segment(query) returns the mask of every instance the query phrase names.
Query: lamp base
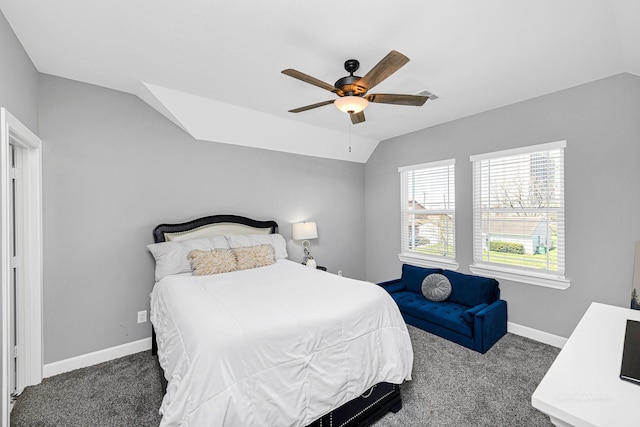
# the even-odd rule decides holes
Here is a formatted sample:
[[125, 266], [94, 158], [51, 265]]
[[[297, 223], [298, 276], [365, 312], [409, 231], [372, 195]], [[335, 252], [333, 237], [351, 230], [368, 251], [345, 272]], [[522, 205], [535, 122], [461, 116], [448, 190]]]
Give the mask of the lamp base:
[[310, 257], [311, 259], [310, 252], [310, 244], [309, 240], [303, 240], [302, 244], [304, 253], [304, 259], [305, 263]]

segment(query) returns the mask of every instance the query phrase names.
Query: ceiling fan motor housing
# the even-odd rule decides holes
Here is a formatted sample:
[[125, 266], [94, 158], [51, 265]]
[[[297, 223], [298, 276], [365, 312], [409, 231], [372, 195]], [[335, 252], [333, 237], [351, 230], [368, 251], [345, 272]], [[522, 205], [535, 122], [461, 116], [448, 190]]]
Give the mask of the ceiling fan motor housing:
[[358, 76], [347, 76], [340, 79], [335, 83], [336, 93], [340, 96], [363, 96], [367, 92], [367, 88], [360, 84], [362, 78]]
[[359, 69], [360, 62], [355, 59], [350, 59], [344, 62], [344, 69], [351, 75], [340, 78], [334, 85], [336, 89], [336, 93], [340, 96], [363, 96], [368, 90], [365, 86], [361, 84], [362, 77], [353, 75], [353, 73]]

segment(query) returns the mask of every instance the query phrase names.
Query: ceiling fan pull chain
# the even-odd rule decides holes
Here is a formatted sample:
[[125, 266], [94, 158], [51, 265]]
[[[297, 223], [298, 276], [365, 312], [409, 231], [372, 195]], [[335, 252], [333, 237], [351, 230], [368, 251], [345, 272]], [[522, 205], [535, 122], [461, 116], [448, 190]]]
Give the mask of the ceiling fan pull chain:
[[351, 132], [353, 124], [351, 123], [349, 123], [349, 153], [351, 153]]

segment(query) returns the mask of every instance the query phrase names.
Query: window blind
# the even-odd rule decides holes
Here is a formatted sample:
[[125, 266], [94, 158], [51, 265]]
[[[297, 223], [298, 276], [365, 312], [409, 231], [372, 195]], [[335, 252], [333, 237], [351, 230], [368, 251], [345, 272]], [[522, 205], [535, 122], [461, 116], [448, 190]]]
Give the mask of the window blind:
[[455, 259], [455, 184], [454, 177], [455, 159], [448, 160], [399, 168], [401, 180], [401, 238], [402, 254], [427, 258]]
[[474, 213], [473, 233], [474, 239], [474, 262], [479, 265], [486, 264], [553, 274], [557, 276], [564, 276], [565, 264], [564, 219], [564, 150], [567, 141], [562, 141], [470, 157], [473, 163]]

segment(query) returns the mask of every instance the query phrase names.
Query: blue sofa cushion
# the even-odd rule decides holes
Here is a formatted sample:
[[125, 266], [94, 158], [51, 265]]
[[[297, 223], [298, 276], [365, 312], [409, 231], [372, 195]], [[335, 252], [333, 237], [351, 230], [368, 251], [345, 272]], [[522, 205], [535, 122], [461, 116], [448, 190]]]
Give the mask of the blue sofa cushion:
[[446, 270], [441, 273], [448, 278], [452, 286], [452, 291], [448, 301], [467, 306], [467, 308], [471, 308], [483, 303], [490, 304], [499, 299], [499, 290], [498, 283], [495, 279], [472, 275], [469, 275], [448, 270]]
[[402, 269], [402, 273], [401, 280], [405, 285], [407, 290], [418, 293], [422, 296], [422, 283], [425, 278], [429, 275], [434, 273], [438, 273], [442, 274], [442, 269], [436, 268], [426, 268], [418, 267], [406, 264], [403, 264]]
[[462, 315], [465, 321], [472, 323], [474, 320], [475, 315], [483, 309], [489, 305], [485, 303], [482, 304], [478, 305], [469, 309], [465, 311]]
[[417, 318], [423, 319], [469, 337], [473, 337], [472, 325], [464, 320], [461, 314], [469, 308], [449, 301], [433, 302], [426, 299], [421, 293], [417, 293], [410, 291], [402, 291], [391, 294], [392, 298], [395, 300], [401, 311]]

